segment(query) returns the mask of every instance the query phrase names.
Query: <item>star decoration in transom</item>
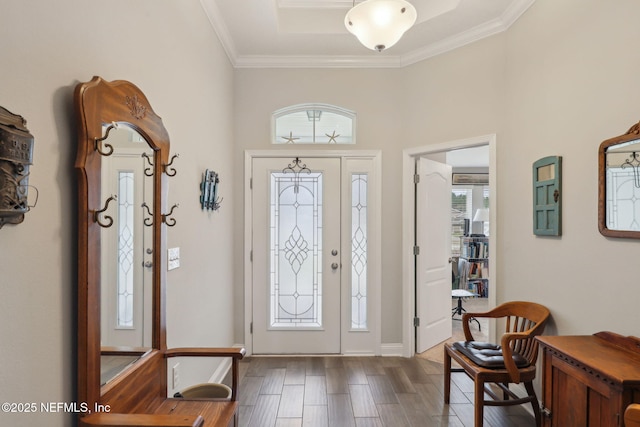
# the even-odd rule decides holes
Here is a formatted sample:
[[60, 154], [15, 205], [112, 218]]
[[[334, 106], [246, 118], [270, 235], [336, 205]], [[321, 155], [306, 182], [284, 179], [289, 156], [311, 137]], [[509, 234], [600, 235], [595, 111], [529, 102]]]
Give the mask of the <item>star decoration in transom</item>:
[[332, 134], [327, 134], [325, 133], [326, 136], [330, 138], [329, 139], [328, 143], [335, 143], [337, 144], [336, 138], [341, 136], [340, 134], [336, 135], [336, 131], [334, 130]]
[[292, 136], [292, 132], [291, 131], [289, 137], [284, 136], [280, 136], [286, 141], [287, 144], [291, 144], [296, 143], [293, 141], [300, 139], [300, 138]]

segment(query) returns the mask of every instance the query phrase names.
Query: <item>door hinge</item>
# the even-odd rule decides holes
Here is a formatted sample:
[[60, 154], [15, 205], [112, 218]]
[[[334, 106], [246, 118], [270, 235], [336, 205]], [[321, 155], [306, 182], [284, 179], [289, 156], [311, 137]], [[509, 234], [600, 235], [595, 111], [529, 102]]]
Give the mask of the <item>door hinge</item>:
[[416, 246], [413, 247], [413, 252], [414, 256], [416, 256], [420, 254], [420, 247], [416, 245]]
[[552, 417], [552, 413], [550, 409], [543, 406], [541, 406], [541, 411], [542, 415], [548, 418], [550, 418]]
[[249, 255], [250, 259], [250, 262], [253, 262], [253, 250], [250, 250], [250, 257]]
[[253, 322], [251, 322], [250, 325], [250, 334], [253, 334]]
[[413, 322], [413, 326], [415, 327], [419, 327], [420, 325], [420, 318], [418, 317], [414, 317]]
[[414, 173], [414, 184], [418, 184], [420, 181], [420, 175], [416, 173], [415, 175]]
[[253, 178], [251, 177], [250, 179], [249, 186], [252, 191], [253, 185]]

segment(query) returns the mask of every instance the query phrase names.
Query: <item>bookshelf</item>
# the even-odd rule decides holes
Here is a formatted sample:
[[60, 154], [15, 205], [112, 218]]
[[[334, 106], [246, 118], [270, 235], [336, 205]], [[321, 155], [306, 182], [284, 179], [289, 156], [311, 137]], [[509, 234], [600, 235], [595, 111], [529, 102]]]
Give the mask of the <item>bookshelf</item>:
[[489, 289], [489, 238], [485, 236], [461, 236], [461, 253], [460, 258], [466, 261], [460, 266], [465, 270], [460, 272], [460, 288], [469, 290], [471, 292], [475, 293], [480, 297], [487, 297]]

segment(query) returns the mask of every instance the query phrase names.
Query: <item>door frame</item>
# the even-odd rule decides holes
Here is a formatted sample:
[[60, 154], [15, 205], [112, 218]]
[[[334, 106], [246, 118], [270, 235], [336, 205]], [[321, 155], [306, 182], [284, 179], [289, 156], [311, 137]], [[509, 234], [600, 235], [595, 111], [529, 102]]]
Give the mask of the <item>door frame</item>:
[[[489, 145], [489, 172], [490, 204], [489, 208], [491, 228], [489, 243], [493, 255], [489, 260], [489, 271], [491, 272], [490, 289], [488, 300], [489, 309], [494, 307], [496, 303], [497, 275], [496, 245], [498, 227], [495, 227], [497, 216], [497, 155], [497, 145], [496, 134], [490, 134], [470, 138], [411, 148], [403, 150], [402, 190], [403, 194], [402, 211], [402, 237], [403, 307], [402, 331], [403, 337], [403, 356], [412, 357], [415, 353], [415, 329], [413, 325], [416, 298], [415, 291], [415, 258], [413, 250], [415, 239], [415, 203], [414, 184], [415, 164], [416, 158], [426, 155], [451, 151], [457, 149], [471, 148], [485, 145]], [[491, 341], [495, 340], [495, 327], [492, 321], [489, 326], [489, 337]]]
[[[368, 256], [368, 265], [370, 273], [372, 288], [371, 300], [369, 306], [371, 315], [370, 327], [365, 331], [352, 331], [345, 327], [348, 310], [344, 300], [347, 287], [342, 285], [341, 300], [341, 353], [352, 355], [381, 355], [381, 349], [381, 239], [381, 150], [321, 150], [298, 147], [298, 149], [250, 150], [244, 150], [244, 230], [243, 256], [244, 290], [244, 346], [248, 356], [253, 354], [252, 326], [253, 314], [252, 243], [252, 214], [253, 210], [251, 189], [252, 159], [257, 158], [301, 157], [306, 158], [339, 158], [343, 160], [371, 159], [373, 164], [372, 177], [373, 189], [369, 203], [373, 214], [369, 241], [373, 243], [371, 252]], [[367, 351], [349, 350], [346, 344], [347, 340], [358, 344], [365, 341], [373, 340], [373, 351]], [[342, 269], [342, 276], [344, 281], [346, 269]], [[342, 175], [349, 170], [343, 167]], [[364, 337], [369, 334], [369, 340]]]

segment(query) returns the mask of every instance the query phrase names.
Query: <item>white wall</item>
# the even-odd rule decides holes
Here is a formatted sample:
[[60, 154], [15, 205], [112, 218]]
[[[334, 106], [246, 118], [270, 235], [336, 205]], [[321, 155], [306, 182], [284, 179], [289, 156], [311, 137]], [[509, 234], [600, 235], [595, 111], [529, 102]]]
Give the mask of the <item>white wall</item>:
[[[561, 334], [590, 334], [605, 329], [628, 335], [638, 335], [638, 283], [637, 266], [640, 255], [640, 241], [606, 238], [599, 234], [597, 226], [597, 149], [603, 140], [626, 132], [640, 117], [640, 108], [638, 103], [640, 56], [634, 47], [640, 39], [640, 29], [636, 19], [640, 14], [640, 2], [629, 0], [610, 2], [602, 0], [539, 0], [511, 29], [508, 34], [505, 91], [505, 133], [499, 136], [499, 204], [498, 208], [499, 300], [535, 299], [552, 309], [553, 321], [549, 332]], [[559, 238], [537, 237], [532, 234], [531, 166], [534, 161], [548, 155], [563, 155], [562, 207], [563, 211], [563, 236]]]
[[[132, 81], [144, 91], [155, 111], [162, 117], [171, 137], [172, 152], [181, 154], [175, 164], [179, 174], [170, 180], [169, 203], [181, 204], [174, 214], [178, 224], [168, 232], [168, 246], [181, 246], [182, 268], [168, 273], [168, 346], [228, 346], [232, 344], [232, 255], [225, 249], [232, 245], [233, 195], [231, 190], [233, 71], [198, 0], [117, 0], [106, 2], [75, 0], [7, 0], [0, 7], [0, 105], [27, 118], [27, 126], [35, 138], [34, 162], [29, 183], [39, 188], [39, 202], [19, 226], [7, 225], [0, 230], [0, 384], [0, 402], [71, 402], [75, 399], [76, 319], [76, 191], [74, 167], [76, 142], [72, 95], [75, 85], [99, 75], [108, 80], [124, 79]], [[223, 207], [218, 214], [202, 213], [198, 202], [201, 173], [208, 167], [220, 172]], [[73, 414], [0, 414], [0, 425], [65, 427], [73, 425]], [[183, 385], [198, 373], [200, 381], [207, 381], [214, 367], [191, 368], [188, 362], [183, 364]]]

